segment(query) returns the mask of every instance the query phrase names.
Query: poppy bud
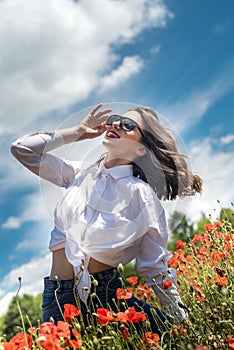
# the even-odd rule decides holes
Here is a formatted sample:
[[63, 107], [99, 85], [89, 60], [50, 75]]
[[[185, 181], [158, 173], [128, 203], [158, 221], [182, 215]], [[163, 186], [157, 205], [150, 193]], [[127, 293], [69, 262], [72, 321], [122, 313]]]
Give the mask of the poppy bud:
[[98, 286], [98, 282], [95, 278], [92, 282], [95, 288], [96, 287]]
[[217, 267], [215, 267], [216, 271], [217, 272], [219, 276], [223, 277], [224, 275], [224, 274], [223, 270]]
[[119, 273], [123, 273], [124, 272], [124, 268], [122, 264], [123, 263], [119, 263], [118, 267], [117, 268], [119, 272]]

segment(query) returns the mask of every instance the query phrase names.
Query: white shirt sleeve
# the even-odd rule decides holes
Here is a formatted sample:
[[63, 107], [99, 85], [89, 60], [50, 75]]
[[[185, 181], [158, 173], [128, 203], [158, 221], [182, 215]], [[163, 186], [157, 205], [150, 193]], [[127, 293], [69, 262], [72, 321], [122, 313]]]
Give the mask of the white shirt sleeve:
[[148, 232], [144, 236], [141, 242], [140, 246], [140, 250], [137, 259], [137, 269], [138, 273], [146, 278], [148, 284], [152, 283], [152, 279], [157, 279], [157, 283], [161, 281], [160, 278], [160, 274], [167, 270], [167, 267], [165, 263], [171, 257], [171, 253], [166, 249], [167, 243], [167, 238], [159, 234], [158, 230], [154, 228], [150, 228]]
[[[174, 318], [175, 323], [182, 322], [187, 317], [183, 307], [183, 304], [177, 289], [177, 284], [176, 273], [172, 269], [168, 269], [166, 263], [171, 256], [171, 253], [167, 249], [167, 238], [163, 235], [159, 234], [158, 230], [151, 228], [143, 238], [141, 242], [139, 254], [137, 258], [137, 270], [140, 275], [145, 277], [148, 284], [153, 288], [161, 303], [168, 311], [170, 315]], [[163, 282], [167, 279], [172, 282], [171, 288], [163, 289]]]
[[59, 186], [63, 187], [67, 187], [71, 183], [74, 178], [75, 174], [75, 169], [71, 162], [63, 160], [55, 155], [47, 153], [50, 151], [64, 145], [63, 137], [57, 131], [55, 132], [36, 133], [24, 136], [18, 139], [12, 143], [11, 150], [12, 153], [18, 161], [35, 174]]

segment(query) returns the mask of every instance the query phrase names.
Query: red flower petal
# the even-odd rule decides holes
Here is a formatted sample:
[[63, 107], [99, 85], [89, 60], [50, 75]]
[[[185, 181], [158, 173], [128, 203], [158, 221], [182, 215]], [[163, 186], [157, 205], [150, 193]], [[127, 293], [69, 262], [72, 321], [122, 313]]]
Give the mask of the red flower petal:
[[98, 319], [98, 323], [105, 326], [105, 324], [106, 326], [109, 322], [117, 320], [113, 316], [114, 312], [104, 308], [98, 308], [97, 311]]
[[162, 286], [163, 289], [167, 289], [171, 287], [172, 286], [172, 282], [169, 280], [167, 279], [163, 281]]
[[134, 276], [133, 276], [126, 278], [127, 282], [133, 285], [137, 284], [138, 282], [138, 277]]
[[77, 309], [77, 307], [71, 304], [65, 304], [64, 307], [64, 317], [66, 321], [70, 321], [73, 318], [78, 317], [81, 313], [81, 311]]
[[131, 298], [133, 293], [133, 289], [131, 288], [127, 288], [123, 289], [121, 288], [117, 288], [116, 293], [116, 298], [120, 300], [125, 299], [123, 300], [128, 299], [130, 299]]

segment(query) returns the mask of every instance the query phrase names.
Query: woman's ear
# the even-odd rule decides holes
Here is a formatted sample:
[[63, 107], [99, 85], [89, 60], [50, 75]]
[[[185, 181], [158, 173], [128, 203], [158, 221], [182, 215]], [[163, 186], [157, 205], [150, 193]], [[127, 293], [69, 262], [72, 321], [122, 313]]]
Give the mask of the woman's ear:
[[142, 144], [138, 146], [135, 152], [136, 152], [137, 156], [143, 156], [148, 152], [146, 147]]

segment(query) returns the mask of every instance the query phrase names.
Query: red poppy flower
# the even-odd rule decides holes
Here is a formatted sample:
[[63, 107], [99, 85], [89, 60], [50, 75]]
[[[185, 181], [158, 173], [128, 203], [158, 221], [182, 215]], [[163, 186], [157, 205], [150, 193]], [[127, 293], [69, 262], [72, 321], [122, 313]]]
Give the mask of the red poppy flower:
[[19, 333], [18, 333], [10, 339], [9, 343], [13, 345], [14, 346], [14, 350], [29, 349], [31, 349], [32, 345], [32, 338], [29, 334]]
[[215, 281], [219, 287], [222, 287], [228, 284], [228, 279], [225, 277], [217, 276], [215, 279]]
[[217, 221], [215, 225], [217, 227], [215, 228], [220, 228], [222, 226], [222, 222], [221, 221]]
[[199, 345], [197, 346], [196, 346], [195, 350], [210, 350], [205, 346]]
[[126, 323], [128, 321], [127, 314], [124, 312], [118, 312], [117, 315], [117, 321], [124, 323]]
[[41, 349], [42, 348], [48, 350], [63, 350], [63, 347], [61, 347], [60, 342], [56, 335], [54, 334], [50, 334], [44, 333], [43, 335], [39, 335], [37, 339], [37, 340], [39, 344]]
[[98, 323], [101, 325], [105, 326], [109, 323], [117, 320], [117, 317], [113, 317], [114, 312], [104, 308], [98, 308], [97, 311], [98, 319]]
[[135, 294], [135, 296], [139, 298], [143, 298], [144, 300], [149, 299], [151, 300], [153, 298], [154, 294], [153, 289], [147, 285], [147, 283], [143, 284], [145, 285], [140, 284], [136, 287]]
[[215, 228], [213, 224], [205, 224], [204, 227], [206, 231], [210, 232], [214, 230]]
[[14, 344], [13, 344], [9, 342], [3, 342], [5, 343], [0, 343], [0, 346], [4, 348], [4, 350], [14, 350], [15, 349]]
[[144, 337], [141, 339], [145, 342], [149, 344], [154, 344], [159, 342], [160, 340], [160, 338], [158, 334], [150, 332], [146, 332]]
[[71, 304], [65, 304], [64, 307], [64, 317], [66, 321], [70, 321], [74, 318], [79, 316], [81, 313], [81, 311], [77, 309], [77, 307]]
[[138, 282], [138, 277], [134, 276], [126, 278], [127, 282], [133, 285], [137, 284]]
[[144, 347], [144, 349], [157, 350], [158, 350], [158, 348], [157, 346], [160, 340], [160, 338], [158, 334], [149, 332], [146, 332], [139, 343], [137, 348], [140, 349]]
[[200, 234], [195, 234], [193, 239], [192, 240], [193, 243], [199, 242], [199, 241], [203, 242], [204, 238], [204, 236], [203, 235], [199, 233]]
[[57, 336], [60, 337], [70, 337], [71, 333], [70, 335], [70, 327], [68, 323], [63, 321], [58, 321], [56, 331], [57, 329]]
[[132, 296], [133, 292], [133, 288], [127, 288], [123, 289], [121, 288], [117, 288], [116, 293], [116, 298], [120, 300], [125, 299], [123, 300], [130, 299]]
[[129, 322], [136, 323], [141, 321], [145, 321], [146, 319], [146, 315], [142, 312], [137, 312], [134, 307], [135, 306], [131, 307], [126, 311], [127, 319]]
[[234, 350], [234, 338], [232, 336], [228, 335], [227, 334], [227, 338], [229, 350]]
[[163, 289], [167, 289], [171, 287], [172, 286], [172, 282], [169, 280], [167, 279], [163, 281], [162, 286]]
[[186, 242], [181, 241], [183, 240], [178, 240], [176, 244], [176, 248], [179, 249], [180, 249], [186, 245]]
[[56, 325], [54, 323], [50, 322], [45, 322], [41, 324], [39, 328], [40, 329], [40, 333], [43, 334], [55, 334], [57, 331]]
[[194, 262], [194, 258], [190, 255], [189, 255], [187, 256], [186, 257], [186, 261], [187, 263]]

